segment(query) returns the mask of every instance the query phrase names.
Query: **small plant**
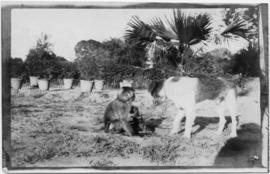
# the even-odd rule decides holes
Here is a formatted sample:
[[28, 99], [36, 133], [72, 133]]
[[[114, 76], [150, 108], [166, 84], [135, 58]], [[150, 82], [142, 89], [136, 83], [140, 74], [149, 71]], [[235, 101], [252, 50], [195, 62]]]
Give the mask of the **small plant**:
[[72, 62], [67, 62], [63, 64], [62, 67], [62, 78], [67, 79], [73, 79], [78, 75], [78, 71], [76, 65]]

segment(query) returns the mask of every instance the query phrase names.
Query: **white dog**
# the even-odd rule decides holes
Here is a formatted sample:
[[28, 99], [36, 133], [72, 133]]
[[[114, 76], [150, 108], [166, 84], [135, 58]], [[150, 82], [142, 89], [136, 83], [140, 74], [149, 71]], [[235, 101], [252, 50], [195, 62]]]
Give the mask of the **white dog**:
[[230, 113], [232, 121], [232, 128], [231, 137], [237, 136], [236, 130], [237, 126], [236, 114], [237, 98], [236, 87], [230, 82], [224, 78], [215, 78], [199, 77], [201, 78], [193, 77], [171, 77], [167, 79], [162, 81], [155, 81], [151, 83], [149, 87], [149, 91], [154, 99], [153, 100], [154, 104], [158, 104], [162, 102], [167, 98], [171, 100], [175, 103], [176, 107], [179, 108], [179, 113], [175, 117], [173, 123], [173, 127], [170, 134], [174, 134], [180, 132], [180, 123], [184, 116], [186, 116], [185, 130], [184, 136], [190, 139], [192, 126], [195, 118], [195, 110], [196, 104], [206, 100], [211, 100], [217, 103], [217, 110], [219, 117], [219, 127], [216, 134], [221, 134], [223, 131], [226, 122], [225, 118], [224, 113], [226, 106]]

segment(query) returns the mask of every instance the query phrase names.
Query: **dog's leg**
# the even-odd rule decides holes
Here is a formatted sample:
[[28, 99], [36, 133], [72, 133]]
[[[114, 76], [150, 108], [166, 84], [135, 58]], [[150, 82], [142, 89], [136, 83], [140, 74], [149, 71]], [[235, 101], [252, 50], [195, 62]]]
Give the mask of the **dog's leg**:
[[226, 121], [224, 113], [224, 102], [222, 102], [218, 105], [217, 110], [219, 118], [219, 124], [218, 129], [216, 134], [219, 135], [221, 135], [224, 129], [224, 128]]
[[178, 113], [175, 117], [173, 123], [173, 127], [170, 133], [170, 135], [172, 135], [177, 133], [181, 130], [180, 129], [181, 122], [184, 116], [184, 111], [181, 107]]
[[191, 108], [187, 110], [186, 113], [186, 118], [185, 129], [184, 136], [189, 139], [190, 139], [191, 135], [192, 127], [194, 122], [195, 116], [194, 109]]
[[231, 89], [228, 93], [226, 100], [226, 104], [230, 112], [231, 117], [232, 121], [231, 132], [230, 137], [236, 137], [237, 135], [237, 122], [236, 118], [237, 114], [236, 112], [237, 108], [237, 100], [236, 91], [233, 89]]
[[235, 114], [234, 116], [231, 116], [232, 121], [232, 125], [230, 137], [236, 137], [237, 135], [237, 130], [236, 132], [237, 126], [237, 122]]

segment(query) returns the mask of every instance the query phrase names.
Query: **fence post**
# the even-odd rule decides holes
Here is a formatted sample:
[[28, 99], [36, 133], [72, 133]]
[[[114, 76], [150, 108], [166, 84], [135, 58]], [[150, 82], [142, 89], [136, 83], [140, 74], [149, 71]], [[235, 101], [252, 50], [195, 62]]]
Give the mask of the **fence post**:
[[269, 158], [268, 147], [269, 132], [268, 130], [269, 126], [269, 122], [268, 93], [268, 77], [269, 79], [268, 70], [268, 30], [268, 8], [267, 4], [260, 4], [259, 7], [259, 38], [260, 58], [260, 65], [262, 77], [261, 78], [261, 103], [260, 101], [261, 107], [261, 121], [262, 141], [262, 166], [268, 168], [268, 156]]

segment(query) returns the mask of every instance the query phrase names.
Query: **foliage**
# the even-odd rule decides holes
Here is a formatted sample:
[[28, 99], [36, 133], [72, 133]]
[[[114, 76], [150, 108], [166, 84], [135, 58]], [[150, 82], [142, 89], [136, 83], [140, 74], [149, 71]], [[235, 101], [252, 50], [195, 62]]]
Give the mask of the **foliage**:
[[206, 40], [208, 39], [208, 36], [212, 29], [212, 27], [210, 27], [211, 22], [209, 16], [205, 14], [200, 14], [196, 16], [192, 17], [187, 15], [183, 13], [178, 9], [179, 10], [174, 11], [173, 21], [169, 21], [170, 27], [174, 34], [175, 34], [176, 38], [172, 38], [179, 40], [179, 46], [180, 52], [184, 51], [181, 51], [181, 47], [187, 45], [193, 45]]
[[234, 55], [233, 60], [233, 66], [232, 73], [236, 74], [241, 73], [242, 73], [243, 76], [254, 77], [259, 77], [261, 74], [260, 68], [260, 64], [259, 49], [257, 48], [252, 47], [251, 43], [248, 48], [240, 50], [237, 54]]
[[103, 45], [105, 49], [109, 51], [109, 56], [110, 60], [117, 60], [118, 58], [123, 56], [124, 54], [125, 42], [120, 39], [114, 38], [111, 39], [107, 41], [105, 41], [101, 44]]
[[108, 63], [105, 67], [105, 79], [106, 83], [113, 87], [118, 87], [120, 82], [124, 79], [132, 79], [134, 76], [139, 70], [131, 66], [115, 64], [116, 63], [110, 62], [112, 63]]
[[236, 22], [237, 20], [244, 21], [248, 21], [249, 24], [245, 23], [245, 28], [249, 30], [250, 32], [244, 37], [247, 39], [251, 42], [252, 42], [253, 46], [257, 47], [258, 45], [258, 15], [258, 8], [256, 7], [250, 7], [248, 8], [241, 9], [237, 8], [229, 8], [225, 9], [225, 12], [223, 20], [225, 23], [225, 24], [229, 26], [233, 24], [235, 20]]
[[69, 78], [73, 79], [78, 77], [79, 72], [78, 72], [76, 64], [73, 62], [66, 62], [62, 64], [62, 71], [61, 69], [62, 73], [61, 78]]
[[110, 64], [104, 68], [106, 68], [105, 73], [106, 71], [104, 78], [108, 86], [113, 88], [117, 87], [118, 89], [119, 85], [119, 82], [126, 79], [132, 79], [134, 84], [135, 89], [136, 88], [147, 88], [149, 81], [154, 80], [158, 80], [168, 78], [168, 77], [177, 74], [173, 71], [166, 69], [155, 68], [147, 69], [126, 65], [122, 65], [110, 63]]
[[[149, 60], [153, 62], [155, 67], [164, 67], [175, 70], [176, 69], [182, 74], [187, 71], [190, 73], [196, 72], [211, 73], [224, 73], [222, 69], [227, 67], [218, 67], [218, 63], [206, 57], [207, 60], [203, 60], [195, 57], [196, 53], [193, 49], [197, 49], [199, 46], [192, 47], [193, 45], [206, 44], [210, 41], [210, 35], [212, 31], [211, 20], [207, 14], [202, 14], [191, 16], [182, 13], [180, 9], [178, 9], [173, 11], [173, 17], [171, 20], [167, 19], [167, 25], [159, 18], [154, 18], [149, 24], [142, 21], [137, 17], [133, 17], [129, 23], [128, 22], [129, 29], [126, 30], [125, 39], [131, 43], [144, 46], [147, 50]], [[229, 37], [230, 38], [236, 39], [240, 37], [246, 39], [250, 36], [251, 30], [249, 19], [245, 17], [237, 17], [229, 22], [230, 25], [220, 34], [225, 39]], [[226, 62], [226, 61], [221, 64], [229, 64], [232, 62]], [[207, 65], [212, 62], [216, 65]], [[253, 11], [251, 14], [256, 16]], [[213, 42], [218, 43], [216, 39]], [[200, 64], [196, 65], [195, 66], [196, 62]], [[161, 60], [166, 59], [168, 60]]]
[[103, 73], [104, 68], [103, 68], [109, 60], [109, 51], [105, 49], [103, 45], [99, 42], [94, 40], [90, 40], [86, 41], [83, 40], [76, 44], [75, 48], [76, 58], [75, 62], [80, 73], [81, 80], [82, 79], [89, 80], [93, 80], [95, 77], [100, 78], [102, 78], [104, 71]]
[[80, 78], [83, 80], [94, 80], [96, 72], [97, 72], [97, 66], [95, 61], [89, 58], [85, 57], [84, 58], [76, 59], [75, 62], [80, 74]]
[[51, 54], [43, 50], [35, 49], [30, 49], [30, 50], [25, 61], [26, 65], [29, 75], [38, 76], [42, 74], [45, 69], [45, 72], [47, 68], [49, 68], [50, 67], [46, 66], [50, 64], [46, 62], [53, 62], [54, 57], [55, 59], [55, 54]]
[[137, 17], [132, 18], [131, 22], [128, 23], [130, 29], [126, 30], [125, 39], [130, 42], [136, 44], [148, 47], [148, 50], [154, 49], [153, 53], [154, 52], [160, 50], [165, 51], [173, 46], [178, 50], [177, 55], [182, 60], [181, 63], [182, 65], [186, 57], [186, 53], [189, 49], [191, 45], [202, 43], [207, 40], [212, 29], [210, 20], [209, 16], [205, 14], [201, 14], [196, 16], [190, 16], [186, 15], [178, 9], [173, 11], [173, 16], [172, 20], [167, 20], [169, 27], [168, 29], [163, 21], [159, 18], [154, 18], [150, 24], [146, 24]]
[[145, 65], [146, 56], [145, 55], [145, 48], [141, 46], [125, 42], [120, 39], [116, 39], [114, 38], [112, 39], [102, 43], [103, 44], [105, 49], [109, 51], [109, 52], [110, 61], [113, 61], [118, 64], [129, 65], [137, 66], [140, 67], [144, 67]]
[[189, 74], [203, 74], [211, 76], [221, 76], [232, 72], [232, 68], [233, 64], [232, 59], [232, 55], [230, 51], [226, 49], [222, 48], [218, 49], [211, 51], [204, 54], [199, 57], [192, 57], [188, 59], [185, 65], [186, 71]]
[[[221, 34], [221, 35], [229, 38], [232, 37], [231, 35], [235, 36], [237, 36], [241, 37], [245, 39], [247, 38], [247, 34], [249, 33], [249, 29], [246, 28], [246, 25], [244, 20], [237, 19], [234, 21], [229, 25], [228, 26]], [[228, 34], [232, 34], [230, 35]]]
[[126, 43], [124, 48], [123, 53], [124, 55], [120, 57], [119, 58], [117, 61], [118, 64], [127, 65], [135, 66], [140, 67], [145, 67], [145, 63], [147, 58], [146, 57], [146, 53], [145, 48], [139, 45], [135, 45], [128, 43]]
[[25, 66], [23, 60], [20, 58], [12, 58], [8, 59], [10, 60], [10, 75], [11, 77], [20, 78], [24, 78], [25, 74], [26, 76], [25, 71]]
[[76, 58], [92, 57], [90, 56], [95, 55], [99, 52], [101, 52], [103, 47], [101, 43], [97, 41], [93, 40], [89, 40], [87, 41], [83, 40], [79, 42], [78, 42], [75, 47], [75, 52]]

